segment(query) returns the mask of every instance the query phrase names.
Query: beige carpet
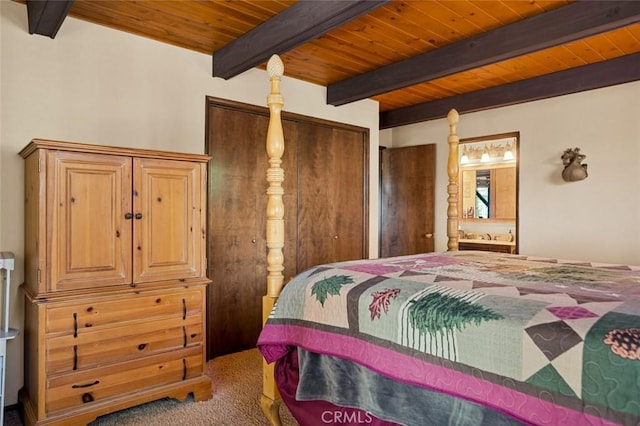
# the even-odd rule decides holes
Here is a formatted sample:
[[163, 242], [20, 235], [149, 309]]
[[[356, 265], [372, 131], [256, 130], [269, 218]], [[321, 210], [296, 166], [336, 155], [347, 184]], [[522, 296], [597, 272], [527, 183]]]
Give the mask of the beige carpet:
[[[175, 425], [206, 426], [256, 426], [269, 425], [260, 408], [261, 383], [262, 379], [262, 358], [258, 351], [254, 349], [216, 358], [207, 363], [207, 374], [211, 377], [214, 388], [213, 397], [208, 401], [196, 402], [190, 397], [184, 403], [169, 399], [165, 399], [135, 407], [98, 418], [91, 426], [149, 426], [154, 425], [171, 426]], [[283, 426], [294, 426], [298, 424], [283, 403], [280, 409]], [[9, 421], [17, 421], [12, 415]]]
[[[191, 397], [182, 403], [171, 399], [165, 399], [135, 407], [98, 418], [91, 426], [148, 426], [155, 425], [170, 426], [174, 425], [207, 426], [254, 426], [270, 425], [260, 409], [260, 397], [262, 390], [262, 358], [256, 348], [234, 354], [222, 356], [209, 361], [207, 365], [207, 374], [211, 377], [214, 389], [213, 396], [209, 401], [195, 402]], [[283, 403], [280, 409], [283, 426], [294, 426], [298, 424]]]
[[[212, 379], [214, 390], [212, 399], [202, 402], [196, 402], [190, 397], [184, 403], [171, 399], [163, 399], [104, 416], [91, 423], [92, 426], [176, 426], [180, 425], [199, 426], [269, 426], [269, 424], [260, 408], [260, 397], [262, 390], [262, 358], [257, 349], [254, 349], [216, 358], [207, 363], [207, 373]], [[22, 426], [16, 405], [5, 412], [5, 426]], [[284, 404], [281, 404], [280, 410], [283, 426], [297, 426], [298, 424]]]

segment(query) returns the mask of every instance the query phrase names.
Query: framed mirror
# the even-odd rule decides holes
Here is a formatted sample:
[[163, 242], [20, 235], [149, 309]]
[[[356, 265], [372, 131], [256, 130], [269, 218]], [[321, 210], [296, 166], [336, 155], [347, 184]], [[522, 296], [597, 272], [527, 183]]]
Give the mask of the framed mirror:
[[500, 219], [515, 220], [516, 216], [516, 169], [515, 165], [508, 166], [498, 165], [491, 166], [479, 166], [462, 169], [461, 185], [462, 191], [462, 209], [460, 217], [464, 219]]
[[480, 239], [484, 246], [501, 242], [509, 242], [509, 252], [515, 252], [516, 236], [518, 225], [518, 179], [519, 133], [515, 132], [460, 140], [459, 149], [459, 188], [458, 213], [460, 228], [460, 241], [477, 243]]

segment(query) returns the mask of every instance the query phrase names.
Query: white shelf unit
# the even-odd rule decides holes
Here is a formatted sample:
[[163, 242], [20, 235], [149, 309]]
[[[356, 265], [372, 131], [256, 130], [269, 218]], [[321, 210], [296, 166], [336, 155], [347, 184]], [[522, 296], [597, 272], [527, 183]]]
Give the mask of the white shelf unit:
[[19, 334], [18, 330], [9, 328], [10, 282], [10, 278], [11, 272], [14, 268], [15, 260], [13, 252], [0, 252], [0, 274], [4, 276], [2, 283], [3, 297], [3, 311], [2, 324], [0, 330], [0, 420], [0, 425], [4, 424], [5, 381], [6, 363], [6, 355], [7, 341], [15, 338]]

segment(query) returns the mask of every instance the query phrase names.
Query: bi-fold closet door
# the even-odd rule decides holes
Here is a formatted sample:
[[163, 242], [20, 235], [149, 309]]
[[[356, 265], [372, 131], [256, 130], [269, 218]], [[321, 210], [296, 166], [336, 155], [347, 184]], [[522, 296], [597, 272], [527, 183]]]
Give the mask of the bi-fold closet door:
[[[210, 99], [207, 120], [207, 153], [212, 156], [208, 176], [208, 273], [213, 282], [209, 289], [209, 358], [254, 347], [262, 325], [262, 298], [266, 291], [266, 171], [269, 166], [266, 153], [266, 134], [268, 123], [268, 109]], [[367, 257], [368, 239], [368, 134], [366, 130], [283, 113], [285, 148], [282, 166], [284, 170], [285, 242], [285, 282], [299, 272], [316, 264]]]
[[296, 255], [296, 273], [316, 265], [346, 260], [366, 258], [368, 239], [368, 207], [367, 203], [368, 179], [368, 138], [364, 139], [362, 132], [312, 123], [298, 123], [296, 127], [295, 140], [297, 144], [297, 228]]

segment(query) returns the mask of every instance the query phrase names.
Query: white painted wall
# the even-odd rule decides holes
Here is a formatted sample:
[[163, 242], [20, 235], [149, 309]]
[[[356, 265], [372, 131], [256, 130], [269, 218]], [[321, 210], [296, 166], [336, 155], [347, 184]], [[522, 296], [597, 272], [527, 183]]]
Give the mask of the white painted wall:
[[[640, 228], [638, 217], [640, 210], [640, 81], [621, 85], [508, 107], [461, 115], [458, 130], [459, 137], [464, 138], [518, 131], [520, 135], [519, 247], [522, 254], [640, 265]], [[394, 147], [433, 143], [437, 143], [436, 250], [446, 250], [446, 223], [447, 145], [448, 125], [445, 119], [394, 128], [381, 132], [380, 141], [391, 139]], [[589, 177], [583, 181], [568, 183], [561, 179], [562, 164], [560, 157], [565, 148], [580, 147], [587, 158]]]
[[[55, 39], [28, 34], [26, 6], [12, 1], [0, 0], [0, 125], [0, 192], [2, 204], [0, 216], [0, 250], [13, 250], [17, 257], [17, 270], [12, 278], [14, 283], [21, 283], [23, 278], [23, 161], [17, 153], [35, 137], [98, 144], [199, 153], [204, 152], [205, 122], [205, 97], [211, 96], [264, 106], [269, 89], [269, 79], [264, 71], [252, 69], [228, 81], [211, 77], [212, 57], [70, 18], [66, 19]], [[286, 69], [281, 88], [285, 101], [286, 111], [370, 128], [371, 154], [370, 198], [371, 204], [370, 233], [370, 252], [373, 257], [377, 254], [378, 200], [378, 102], [367, 100], [339, 107], [325, 105], [325, 88], [287, 78]], [[18, 390], [22, 385], [22, 337], [9, 343], [6, 394], [6, 405], [16, 404]], [[11, 327], [22, 328], [23, 299], [15, 287], [11, 295]]]

